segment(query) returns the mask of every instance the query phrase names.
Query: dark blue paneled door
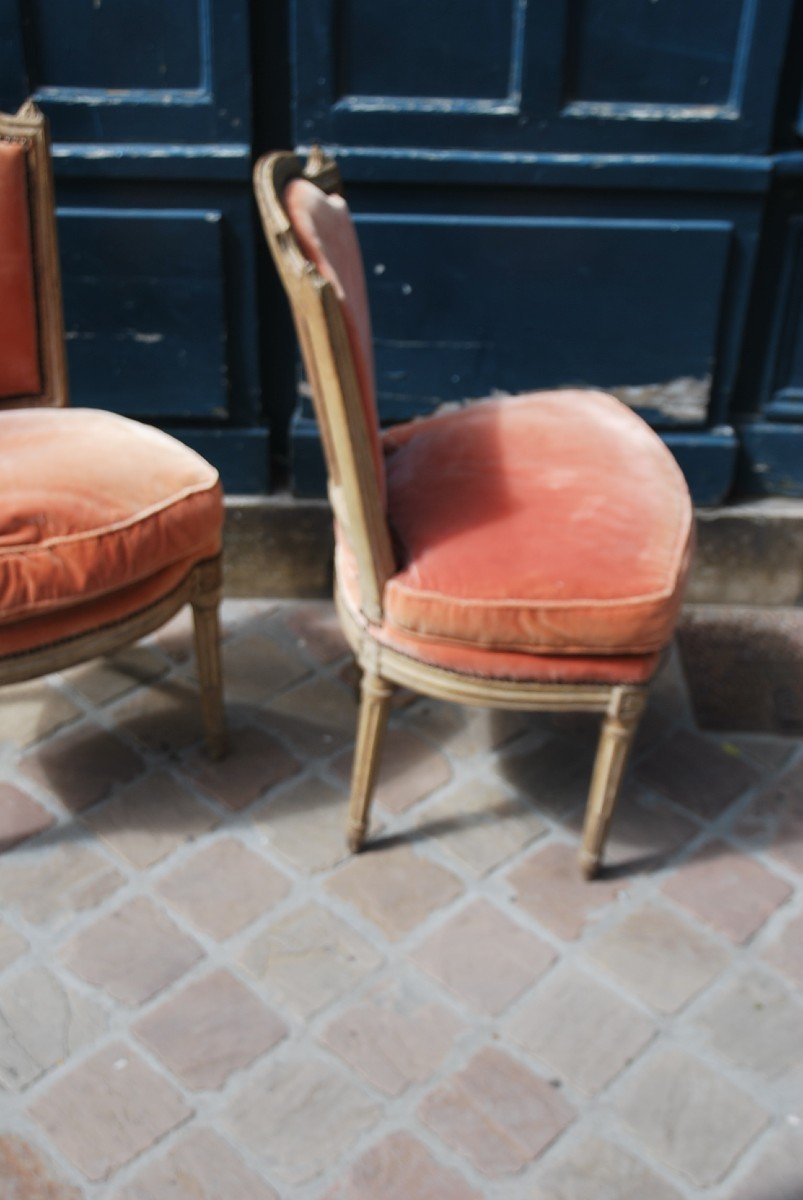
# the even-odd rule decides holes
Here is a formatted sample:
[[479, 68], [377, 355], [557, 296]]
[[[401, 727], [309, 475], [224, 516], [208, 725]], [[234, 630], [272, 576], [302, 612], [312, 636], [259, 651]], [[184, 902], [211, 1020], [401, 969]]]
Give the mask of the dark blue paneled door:
[[73, 402], [113, 408], [173, 430], [220, 465], [229, 490], [261, 492], [276, 482], [287, 451], [296, 492], [322, 492], [321, 447], [309, 403], [296, 389], [288, 317], [254, 219], [249, 173], [254, 155], [279, 144], [323, 142], [339, 159], [364, 249], [374, 318], [380, 412], [385, 423], [410, 418], [447, 402], [491, 393], [580, 384], [611, 389], [650, 420], [678, 455], [700, 502], [717, 502], [738, 489], [803, 495], [803, 0], [274, 0], [0, 0], [0, 106], [11, 110], [32, 93], [52, 121]]
[[767, 147], [774, 115], [775, 88], [788, 34], [792, 0], [596, 0], [382, 0], [295, 0], [298, 137], [364, 148], [385, 146], [521, 152], [526, 150], [587, 151], [759, 153]]
[[[795, 5], [783, 0], [525, 0], [294, 0], [295, 130], [301, 145], [321, 142], [340, 159], [366, 259], [374, 320], [380, 412], [386, 422], [426, 413], [446, 401], [500, 392], [581, 384], [611, 390], [649, 419], [677, 453], [701, 502], [720, 501], [734, 486], [739, 441], [734, 418], [747, 367], [756, 354], [748, 329], [773, 185], [781, 84], [789, 59]], [[294, 420], [295, 480], [300, 491], [321, 486], [317, 435], [307, 401], [301, 400]], [[788, 406], [803, 359], [797, 350], [783, 354]], [[786, 288], [801, 290], [793, 269]]]
[[251, 56], [248, 0], [0, 0], [0, 103], [11, 110], [30, 94], [49, 116], [53, 136], [72, 403], [105, 407], [162, 424], [200, 449], [221, 468], [229, 490], [263, 491], [269, 484], [269, 430], [260, 387], [255, 269], [256, 236], [250, 188], [252, 149]]

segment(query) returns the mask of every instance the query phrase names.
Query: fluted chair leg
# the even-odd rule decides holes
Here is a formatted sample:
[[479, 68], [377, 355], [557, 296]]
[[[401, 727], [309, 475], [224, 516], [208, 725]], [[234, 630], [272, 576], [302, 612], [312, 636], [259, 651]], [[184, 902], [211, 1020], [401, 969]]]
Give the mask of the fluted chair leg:
[[368, 825], [369, 813], [393, 691], [393, 687], [373, 671], [364, 671], [361, 683], [361, 697], [357, 735], [352, 772], [347, 837], [349, 848], [354, 854], [361, 849]]
[[608, 711], [603, 720], [593, 771], [584, 824], [580, 864], [584, 877], [592, 879], [598, 872], [612, 815], [618, 796], [628, 756], [645, 703], [646, 693], [644, 689], [622, 688], [615, 691]]
[[219, 563], [204, 563], [198, 569], [198, 582], [192, 601], [196, 655], [199, 681], [200, 700], [205, 740], [209, 756], [216, 760], [223, 757], [227, 750], [220, 643], [219, 609], [221, 594], [221, 577]]

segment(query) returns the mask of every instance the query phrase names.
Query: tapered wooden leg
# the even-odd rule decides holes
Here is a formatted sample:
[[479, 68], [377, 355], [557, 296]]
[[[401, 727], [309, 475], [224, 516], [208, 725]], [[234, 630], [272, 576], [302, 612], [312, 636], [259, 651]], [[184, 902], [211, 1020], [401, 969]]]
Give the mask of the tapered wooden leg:
[[362, 846], [368, 824], [369, 812], [393, 690], [392, 686], [374, 672], [364, 671], [361, 683], [361, 696], [357, 736], [352, 772], [347, 839], [350, 850], [355, 854]]
[[629, 752], [646, 698], [646, 690], [641, 688], [621, 688], [614, 691], [609, 709], [603, 720], [586, 810], [580, 859], [581, 870], [587, 879], [593, 878], [598, 871], [614, 807], [617, 799]]
[[221, 593], [221, 576], [219, 563], [203, 563], [198, 568], [198, 584], [192, 600], [196, 655], [199, 680], [200, 700], [206, 745], [209, 756], [216, 760], [222, 758], [227, 749], [220, 647], [219, 608]]

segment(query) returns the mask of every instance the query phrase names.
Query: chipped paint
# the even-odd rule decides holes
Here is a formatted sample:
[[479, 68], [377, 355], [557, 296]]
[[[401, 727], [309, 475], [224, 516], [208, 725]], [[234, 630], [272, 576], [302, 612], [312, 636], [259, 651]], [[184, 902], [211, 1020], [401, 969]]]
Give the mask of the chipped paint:
[[148, 345], [157, 344], [164, 341], [164, 334], [160, 332], [146, 332], [130, 330], [126, 330], [123, 336], [129, 337], [136, 343]]
[[467, 340], [431, 339], [405, 339], [376, 337], [375, 342], [376, 347], [395, 349], [432, 349], [455, 350], [476, 350], [485, 349], [492, 344], [484, 341]]
[[564, 114], [577, 118], [591, 118], [611, 120], [652, 122], [659, 121], [683, 122], [688, 121], [737, 120], [741, 114], [738, 109], [729, 106], [715, 105], [652, 104], [636, 104], [611, 101], [577, 101], [567, 106]]
[[54, 87], [45, 86], [38, 89], [34, 96], [37, 102], [54, 100], [76, 104], [92, 108], [104, 108], [135, 104], [170, 107], [174, 105], [185, 106], [208, 105], [210, 100], [210, 92], [205, 88], [171, 89], [116, 88]]
[[630, 407], [653, 410], [671, 421], [681, 423], [699, 423], [706, 418], [711, 388], [711, 375], [700, 377], [685, 376], [659, 383], [604, 388]]
[[194, 159], [240, 159], [248, 156], [250, 152], [248, 147], [241, 143], [223, 144], [173, 144], [137, 143], [134, 148], [129, 144], [118, 143], [99, 145], [88, 143], [64, 143], [54, 145], [52, 149], [52, 158], [57, 159], [81, 158], [89, 160], [140, 159], [169, 159], [173, 158]]
[[347, 95], [340, 98], [333, 107], [335, 111], [345, 111], [353, 113], [420, 113], [449, 115], [462, 114], [477, 114], [499, 116], [516, 116], [520, 113], [521, 95], [515, 94], [499, 99], [440, 97], [435, 96], [403, 97], [376, 95]]

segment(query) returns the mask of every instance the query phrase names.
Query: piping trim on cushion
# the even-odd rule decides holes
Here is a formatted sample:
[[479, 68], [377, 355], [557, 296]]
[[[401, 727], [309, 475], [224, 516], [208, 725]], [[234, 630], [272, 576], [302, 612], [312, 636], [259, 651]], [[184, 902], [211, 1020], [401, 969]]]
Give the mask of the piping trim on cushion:
[[6, 662], [39, 653], [43, 650], [54, 647], [68, 644], [96, 633], [125, 623], [137, 616], [147, 612], [161, 604], [175, 594], [186, 584], [189, 574], [204, 562], [213, 562], [215, 558], [204, 558], [195, 562], [189, 567], [187, 572], [175, 586], [168, 592], [144, 607], [133, 611], [118, 619], [95, 626], [91, 630], [87, 630], [45, 643], [6, 655], [0, 655], [0, 662]]
[[64, 545], [70, 545], [86, 541], [93, 541], [116, 533], [141, 523], [153, 516], [177, 505], [191, 496], [215, 490], [220, 482], [216, 471], [215, 478], [209, 483], [190, 486], [173, 495], [166, 500], [139, 510], [136, 514], [117, 522], [79, 533], [53, 537], [16, 546], [0, 547], [0, 554], [12, 557], [35, 554], [41, 551]]

